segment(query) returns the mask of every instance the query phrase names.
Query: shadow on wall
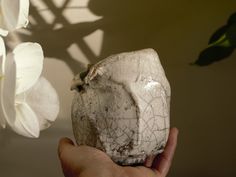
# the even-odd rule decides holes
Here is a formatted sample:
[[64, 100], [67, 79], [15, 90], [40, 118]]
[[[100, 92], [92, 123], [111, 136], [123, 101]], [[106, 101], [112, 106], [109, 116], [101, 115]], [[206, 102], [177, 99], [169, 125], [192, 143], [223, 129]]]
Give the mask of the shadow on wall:
[[[157, 19], [160, 15], [158, 13], [164, 10], [158, 9], [158, 1], [154, 0], [139, 1], [133, 0], [126, 1], [124, 0], [115, 1], [105, 0], [90, 0], [88, 6], [89, 10], [96, 15], [104, 17], [98, 20], [90, 22], [83, 22], [75, 24], [71, 24], [63, 15], [63, 12], [67, 7], [71, 0], [65, 0], [64, 4], [60, 7], [57, 7], [52, 0], [42, 0], [47, 6], [49, 10], [54, 14], [55, 18], [53, 22], [49, 25], [42, 17], [36, 7], [32, 3], [30, 10], [31, 15], [36, 22], [35, 25], [30, 23], [28, 29], [31, 33], [21, 33], [20, 37], [22, 41], [34, 41], [40, 43], [44, 50], [45, 56], [55, 58], [64, 61], [75, 75], [79, 71], [83, 70], [87, 67], [77, 59], [72, 57], [67, 50], [73, 43], [76, 43], [82, 52], [89, 61], [91, 63], [95, 63], [111, 54], [116, 53], [150, 47], [157, 48], [153, 41], [155, 41], [154, 36], [158, 38], [158, 27], [161, 26], [162, 21]], [[100, 55], [96, 56], [89, 46], [86, 43], [83, 38], [97, 30], [97, 29], [101, 29], [104, 33]], [[55, 25], [59, 23], [62, 24], [63, 28], [55, 29]], [[152, 20], [154, 16], [156, 20]]]
[[[75, 74], [82, 70], [84, 70], [88, 67], [78, 59], [71, 56], [67, 49], [73, 44], [77, 45], [85, 56], [88, 61], [92, 64], [112, 54], [117, 53], [151, 47], [159, 51], [163, 42], [173, 42], [170, 36], [166, 35], [166, 41], [163, 38], [161, 31], [163, 26], [168, 30], [170, 24], [177, 23], [174, 21], [185, 19], [189, 9], [182, 10], [175, 7], [178, 3], [173, 2], [169, 6], [167, 2], [163, 9], [163, 2], [154, 0], [139, 1], [135, 0], [131, 0], [127, 1], [123, 0], [117, 0], [113, 1], [107, 0], [89, 0], [87, 8], [94, 14], [103, 18], [90, 22], [83, 22], [75, 24], [71, 24], [63, 14], [64, 11], [73, 0], [65, 0], [62, 6], [58, 7], [53, 0], [41, 0], [48, 8], [47, 10], [55, 16], [55, 18], [53, 22], [49, 24], [40, 14], [39, 10], [31, 3], [30, 14], [36, 22], [35, 24], [30, 24], [28, 29], [31, 33], [21, 33], [20, 36], [22, 41], [34, 41], [39, 43], [43, 46], [44, 52], [46, 57], [59, 59], [66, 63], [73, 73]], [[235, 46], [225, 46], [224, 40], [221, 36], [227, 35], [236, 34], [236, 12], [230, 16], [230, 17], [226, 25], [217, 30], [210, 39], [208, 47], [200, 53], [198, 59], [194, 64], [201, 66], [205, 66], [224, 59], [232, 54], [234, 50]], [[100, 54], [98, 57], [84, 40], [84, 38], [99, 29], [102, 30], [104, 33]], [[182, 32], [183, 34], [186, 33], [188, 27], [184, 26]], [[62, 28], [57, 29], [55, 28], [57, 24], [62, 24]], [[188, 4], [188, 2], [184, 0], [182, 3]], [[235, 35], [231, 37], [235, 41]], [[165, 44], [165, 48], [169, 45]]]
[[[82, 38], [98, 29], [98, 22], [88, 22], [75, 24], [71, 24], [65, 17], [62, 12], [64, 11], [71, 0], [66, 0], [61, 7], [57, 7], [53, 1], [49, 0], [42, 0], [47, 6], [49, 11], [56, 17], [53, 22], [49, 24], [40, 14], [38, 9], [32, 3], [30, 9], [30, 14], [36, 22], [35, 26], [34, 24], [29, 24], [28, 30], [31, 32], [28, 34], [22, 33], [20, 34], [21, 40], [26, 41], [31, 41], [40, 43], [43, 47], [45, 56], [50, 58], [54, 58], [62, 61], [66, 63], [73, 73], [75, 74], [82, 69], [86, 69], [85, 68], [84, 64], [72, 57], [67, 50], [74, 42], [78, 45], [89, 60], [92, 63], [96, 62], [97, 59], [92, 51], [85, 42]], [[62, 24], [62, 28], [55, 29], [56, 24]]]

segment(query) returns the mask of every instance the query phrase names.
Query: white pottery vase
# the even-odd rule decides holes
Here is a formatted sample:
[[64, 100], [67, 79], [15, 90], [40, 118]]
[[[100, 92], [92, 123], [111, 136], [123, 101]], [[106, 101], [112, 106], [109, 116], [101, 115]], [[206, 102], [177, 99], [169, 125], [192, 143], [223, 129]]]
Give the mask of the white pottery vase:
[[108, 154], [114, 162], [123, 165], [129, 165], [139, 163], [143, 163], [146, 157], [150, 155], [155, 155], [162, 152], [167, 140], [169, 132], [170, 86], [166, 77], [157, 54], [153, 49], [145, 49], [137, 51], [124, 53], [113, 55], [92, 66], [85, 72], [81, 73], [74, 78], [72, 86], [76, 91], [72, 105], [72, 122], [74, 135], [78, 145], [86, 145], [98, 148]]

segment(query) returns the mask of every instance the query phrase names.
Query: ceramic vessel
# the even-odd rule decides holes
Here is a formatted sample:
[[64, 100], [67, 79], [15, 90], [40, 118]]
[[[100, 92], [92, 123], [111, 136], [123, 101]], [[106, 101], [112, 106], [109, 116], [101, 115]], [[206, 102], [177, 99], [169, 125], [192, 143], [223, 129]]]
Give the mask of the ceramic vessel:
[[157, 54], [153, 49], [144, 49], [137, 51], [124, 53], [113, 55], [92, 66], [85, 72], [79, 74], [74, 78], [72, 86], [76, 91], [72, 105], [72, 120], [74, 135], [78, 145], [87, 145], [95, 147], [107, 153], [117, 164], [128, 165], [139, 163], [143, 163], [145, 159], [148, 155], [155, 155], [162, 152], [167, 140], [169, 132], [170, 87]]

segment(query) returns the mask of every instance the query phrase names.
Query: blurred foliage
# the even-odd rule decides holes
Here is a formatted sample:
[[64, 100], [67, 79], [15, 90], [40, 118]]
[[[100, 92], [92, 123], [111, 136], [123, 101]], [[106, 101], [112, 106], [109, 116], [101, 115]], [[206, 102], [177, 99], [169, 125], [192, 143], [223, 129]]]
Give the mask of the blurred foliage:
[[218, 61], [224, 60], [225, 59], [231, 55], [236, 47], [236, 13], [233, 13], [229, 18], [226, 25], [223, 26], [217, 30], [216, 31], [211, 37], [208, 44], [208, 47], [201, 52], [198, 58], [195, 62], [194, 64], [201, 66], [206, 66]]

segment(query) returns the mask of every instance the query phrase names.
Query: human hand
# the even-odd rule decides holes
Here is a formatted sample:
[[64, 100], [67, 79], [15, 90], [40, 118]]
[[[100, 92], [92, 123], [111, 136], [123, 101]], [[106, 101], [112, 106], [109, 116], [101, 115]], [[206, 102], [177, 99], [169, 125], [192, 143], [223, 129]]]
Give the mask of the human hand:
[[120, 166], [114, 163], [110, 158], [110, 157], [103, 152], [95, 148], [87, 146], [78, 146], [74, 145], [73, 141], [67, 138], [62, 138], [59, 143], [58, 149], [58, 153], [63, 171], [65, 177], [165, 177], [169, 171], [176, 147], [177, 143], [178, 129], [176, 128], [171, 128], [168, 140], [165, 148], [163, 152], [155, 157], [149, 157], [144, 164], [144, 166], [130, 167], [132, 166]]

